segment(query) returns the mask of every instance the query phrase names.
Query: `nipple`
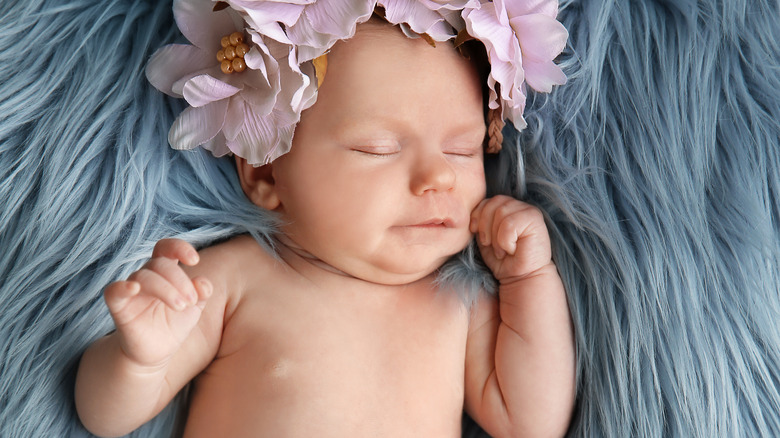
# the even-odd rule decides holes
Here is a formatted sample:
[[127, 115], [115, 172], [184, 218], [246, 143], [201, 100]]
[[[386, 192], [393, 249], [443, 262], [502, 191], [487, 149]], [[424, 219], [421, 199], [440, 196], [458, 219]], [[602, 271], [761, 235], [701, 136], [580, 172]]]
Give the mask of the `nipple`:
[[235, 72], [239, 73], [245, 70], [247, 66], [244, 59], [245, 54], [250, 50], [249, 46], [244, 43], [244, 35], [240, 32], [235, 32], [221, 38], [221, 48], [216, 55], [217, 59], [220, 63], [221, 71], [226, 74], [231, 74]]

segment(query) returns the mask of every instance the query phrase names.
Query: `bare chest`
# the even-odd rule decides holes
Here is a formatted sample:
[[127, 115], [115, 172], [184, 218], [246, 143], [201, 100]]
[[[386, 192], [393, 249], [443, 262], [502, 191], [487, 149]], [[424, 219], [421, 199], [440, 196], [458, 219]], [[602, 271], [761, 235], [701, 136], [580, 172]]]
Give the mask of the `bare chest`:
[[[457, 297], [434, 292], [424, 287], [409, 287], [398, 290], [340, 291], [332, 295], [322, 289], [292, 288], [245, 298], [225, 326], [222, 345], [217, 358], [196, 381], [189, 421], [226, 427], [211, 431], [223, 433], [230, 428], [241, 427], [243, 432], [265, 430], [272, 436], [457, 436], [463, 403], [464, 362], [468, 317]], [[198, 420], [193, 420], [194, 411], [199, 411]]]

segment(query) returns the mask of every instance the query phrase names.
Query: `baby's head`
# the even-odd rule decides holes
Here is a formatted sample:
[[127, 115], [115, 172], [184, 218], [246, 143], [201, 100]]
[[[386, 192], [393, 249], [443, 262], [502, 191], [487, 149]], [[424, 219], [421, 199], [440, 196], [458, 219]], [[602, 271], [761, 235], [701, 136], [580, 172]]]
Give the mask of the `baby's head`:
[[304, 111], [294, 134], [291, 151], [263, 167], [255, 167], [240, 157], [238, 167], [242, 186], [249, 199], [261, 207], [278, 212], [284, 221], [283, 231], [296, 244], [328, 264], [355, 277], [384, 284], [402, 284], [425, 277], [468, 244], [470, 212], [485, 196], [483, 150], [486, 133], [483, 105], [482, 84], [473, 64], [449, 43], [431, 45], [422, 39], [409, 39], [395, 26], [375, 20], [359, 25], [353, 38], [336, 43], [328, 55], [328, 70], [314, 106]]
[[[469, 213], [485, 194], [483, 147], [488, 116], [488, 138], [498, 140], [504, 119], [523, 129], [526, 86], [548, 93], [553, 85], [565, 82], [564, 74], [552, 61], [566, 44], [567, 32], [557, 20], [557, 0], [512, 1], [500, 0], [355, 0], [336, 9], [326, 0], [299, 1], [176, 0], [173, 13], [182, 32], [194, 45], [169, 45], [155, 52], [147, 68], [147, 77], [154, 86], [172, 96], [185, 98], [191, 106], [183, 111], [169, 131], [169, 143], [178, 150], [202, 146], [216, 155], [236, 154], [242, 187], [253, 203], [278, 213], [286, 224], [283, 230], [293, 242], [322, 260], [352, 275], [384, 283], [404, 283], [427, 275], [468, 244]], [[472, 38], [482, 45], [490, 70], [480, 79], [472, 62], [460, 54]], [[493, 151], [500, 142], [490, 141]]]

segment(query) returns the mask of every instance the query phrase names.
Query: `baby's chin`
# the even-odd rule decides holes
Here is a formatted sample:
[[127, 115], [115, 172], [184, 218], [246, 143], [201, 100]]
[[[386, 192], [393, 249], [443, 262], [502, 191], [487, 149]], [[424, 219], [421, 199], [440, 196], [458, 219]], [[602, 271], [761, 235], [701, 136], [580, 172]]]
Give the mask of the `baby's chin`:
[[389, 286], [397, 286], [409, 284], [422, 280], [434, 274], [454, 255], [461, 251], [458, 251], [454, 254], [448, 254], [426, 260], [415, 259], [393, 260], [392, 262], [378, 263], [357, 263], [353, 266], [336, 267], [341, 271], [357, 279], [372, 283]]
[[415, 272], [400, 272], [386, 271], [364, 272], [358, 272], [353, 275], [352, 276], [363, 281], [376, 284], [388, 286], [400, 286], [410, 284], [424, 279], [432, 275], [441, 265], [440, 265], [432, 269], [418, 270]]

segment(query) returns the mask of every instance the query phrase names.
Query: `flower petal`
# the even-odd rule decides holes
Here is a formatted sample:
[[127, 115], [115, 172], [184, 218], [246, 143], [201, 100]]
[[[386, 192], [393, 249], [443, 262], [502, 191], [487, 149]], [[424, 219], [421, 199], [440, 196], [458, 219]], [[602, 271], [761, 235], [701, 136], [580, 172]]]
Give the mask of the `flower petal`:
[[244, 3], [250, 5], [250, 7], [255, 7], [253, 5], [264, 2], [269, 3], [278, 3], [294, 5], [308, 5], [316, 2], [318, 0], [228, 0], [228, 3]]
[[551, 18], [556, 18], [558, 15], [558, 0], [502, 0], [506, 5], [506, 9], [510, 17], [516, 17], [521, 15], [536, 14], [543, 14]]
[[222, 81], [228, 83], [224, 80], [227, 75], [221, 72], [220, 68], [217, 64], [213, 64], [201, 70], [186, 75], [172, 84], [172, 91], [181, 97], [183, 97], [184, 87], [188, 81], [194, 77], [201, 75], [209, 75]]
[[267, 164], [290, 150], [294, 125], [284, 123], [285, 117], [278, 117], [281, 115], [276, 110], [267, 116], [260, 116], [248, 110], [248, 106], [244, 106], [243, 124], [234, 139], [228, 139], [227, 145], [233, 153], [246, 159], [250, 164], [257, 165]]
[[406, 23], [412, 30], [418, 34], [427, 34], [437, 41], [445, 41], [455, 36], [453, 32], [447, 28], [443, 16], [439, 13], [427, 7], [418, 0], [381, 0], [377, 2], [385, 8], [385, 16], [386, 20], [393, 24], [397, 24]]
[[284, 43], [291, 43], [282, 26], [291, 27], [299, 20], [304, 8], [304, 4], [311, 2], [311, 0], [306, 0], [298, 2], [278, 2], [274, 1], [260, 2], [252, 0], [232, 0], [228, 2], [237, 10], [243, 13], [250, 28], [254, 31], [260, 34]]
[[331, 35], [318, 32], [314, 29], [308, 19], [304, 15], [296, 25], [287, 29], [287, 35], [296, 47], [297, 51], [297, 62], [301, 64], [322, 55], [339, 39]]
[[462, 10], [448, 10], [443, 8], [438, 11], [442, 16], [447, 23], [454, 28], [455, 32], [457, 33], [465, 28], [465, 23], [462, 17]]
[[221, 37], [237, 30], [243, 30], [243, 21], [238, 14], [230, 9], [226, 9], [217, 12], [213, 11], [214, 2], [210, 0], [174, 0], [173, 11], [176, 22], [183, 35], [194, 45], [211, 53], [215, 54], [219, 50]]
[[469, 34], [483, 42], [486, 46], [491, 45], [492, 49], [488, 48], [489, 51], [494, 50], [496, 55], [500, 60], [507, 61], [513, 61], [518, 58], [517, 42], [516, 37], [512, 29], [509, 25], [508, 17], [500, 11], [496, 10], [493, 3], [486, 3], [479, 9], [471, 10], [464, 16]]
[[335, 36], [338, 39], [348, 38], [354, 35], [357, 23], [365, 21], [372, 15], [374, 8], [374, 2], [362, 0], [318, 0], [318, 1], [306, 7], [304, 14], [308, 19], [311, 24], [312, 28], [318, 32], [325, 33]]
[[227, 146], [225, 136], [221, 132], [213, 138], [202, 145], [203, 148], [210, 151], [215, 157], [221, 157], [232, 152], [230, 150]]
[[528, 85], [535, 90], [541, 92], [552, 92], [552, 85], [562, 85], [566, 83], [567, 79], [561, 68], [551, 61], [540, 61], [530, 60], [525, 66], [525, 79]]
[[568, 32], [562, 24], [554, 19], [542, 14], [533, 14], [515, 17], [510, 19], [510, 23], [515, 31], [519, 40], [524, 60], [533, 59], [538, 61], [551, 60], [558, 56], [564, 50], [568, 36]]
[[266, 155], [264, 159], [264, 163], [269, 163], [290, 151], [292, 144], [292, 140], [296, 126], [296, 124], [291, 124], [291, 125], [280, 127], [278, 131], [280, 140], [273, 149], [270, 150]]
[[499, 0], [497, 1], [504, 4], [510, 17], [514, 17], [531, 14], [543, 14], [552, 18], [556, 18], [558, 11], [558, 0]]
[[257, 83], [261, 87], [250, 86], [247, 82], [247, 86], [239, 93], [242, 99], [246, 101], [248, 104], [252, 105], [255, 111], [261, 114], [267, 114], [271, 112], [276, 103], [280, 89], [278, 82], [274, 86], [270, 86], [258, 80]]
[[177, 118], [171, 127], [168, 138], [171, 147], [178, 150], [188, 150], [198, 146], [212, 139], [219, 133], [222, 128], [225, 118], [228, 100], [217, 101], [203, 107], [194, 107], [186, 108]]
[[[244, 115], [246, 103], [242, 98], [234, 98], [233, 99], [229, 99], [224, 122], [222, 129], [222, 133], [228, 143], [229, 142], [233, 141], [238, 135], [244, 124]], [[255, 139], [261, 141], [263, 139]]]
[[512, 101], [512, 90], [520, 86], [523, 81], [523, 70], [518, 68], [510, 63], [504, 62], [495, 62], [491, 60], [491, 64], [490, 77], [494, 78], [500, 85], [500, 89], [501, 99], [505, 101]]
[[184, 86], [183, 93], [184, 97], [191, 106], [196, 107], [200, 107], [220, 100], [225, 99], [238, 93], [241, 89], [221, 81], [209, 75], [199, 75], [189, 80]]
[[258, 33], [280, 42], [288, 44], [292, 44], [292, 42], [287, 35], [287, 34], [280, 24], [277, 22], [262, 24], [251, 22], [250, 20], [249, 25]]
[[294, 25], [298, 20], [304, 9], [304, 5], [311, 2], [286, 2], [277, 2], [273, 1], [259, 2], [255, 0], [232, 0], [227, 2], [237, 10], [246, 13], [251, 20], [256, 24], [281, 23], [288, 27]]
[[301, 112], [305, 109], [311, 106], [316, 98], [317, 87], [312, 64], [310, 63], [305, 64], [308, 70], [305, 74], [298, 65], [296, 61], [296, 57], [294, 52], [290, 52], [286, 63], [280, 63], [280, 70], [282, 85], [282, 91], [278, 99], [284, 102], [289, 102], [289, 109], [299, 117]]
[[270, 86], [271, 81], [268, 79], [273, 75], [269, 73], [269, 67], [271, 72], [278, 70], [278, 67], [275, 60], [270, 55], [267, 48], [263, 45], [258, 45], [251, 48], [244, 58], [248, 68], [257, 72], [250, 74], [251, 78], [246, 81], [256, 85], [257, 80], [264, 82], [266, 86]]
[[479, 0], [417, 0], [423, 4], [430, 9], [435, 10], [444, 9], [451, 10], [455, 10], [459, 11], [467, 7], [474, 8], [479, 7]]
[[192, 45], [172, 44], [158, 49], [150, 59], [145, 71], [147, 79], [155, 88], [167, 94], [178, 98], [182, 97], [181, 93], [174, 88], [173, 84], [197, 71], [207, 68], [215, 63], [215, 58], [204, 51]]
[[250, 51], [245, 58], [248, 66], [255, 69], [243, 73], [244, 87], [240, 93], [242, 98], [250, 104], [254, 106], [255, 111], [264, 114], [270, 113], [277, 99], [281, 88], [280, 79], [279, 66], [277, 60], [272, 57], [266, 46], [255, 46]]

